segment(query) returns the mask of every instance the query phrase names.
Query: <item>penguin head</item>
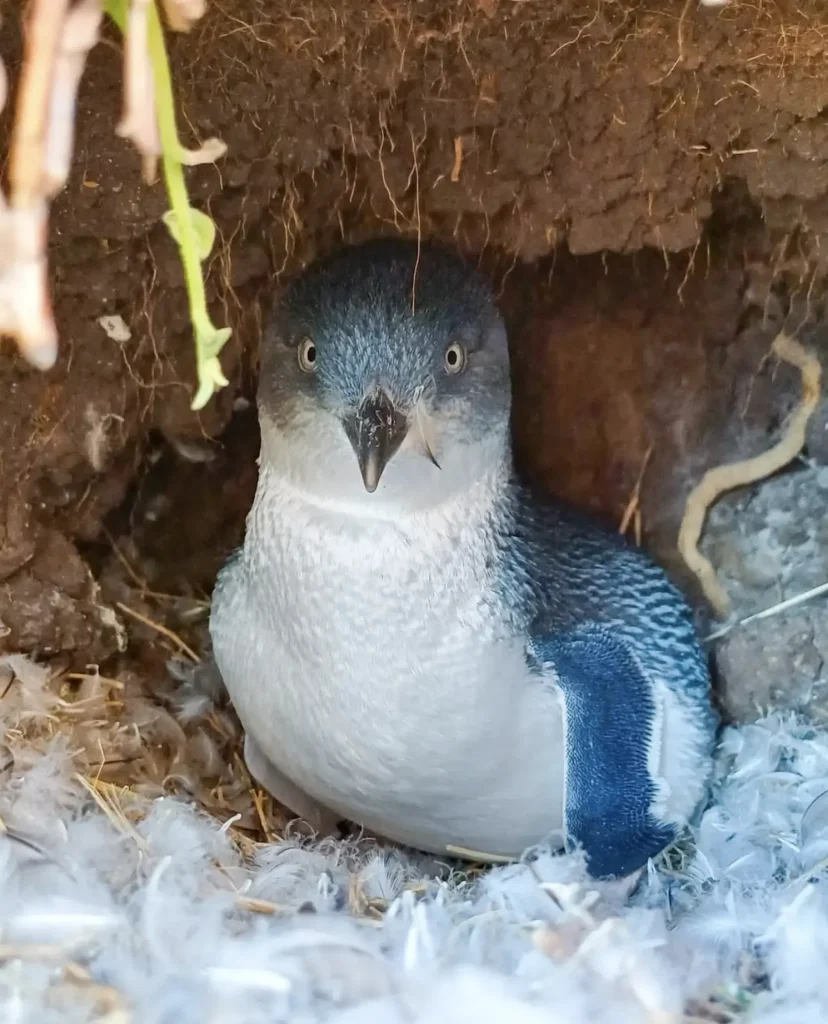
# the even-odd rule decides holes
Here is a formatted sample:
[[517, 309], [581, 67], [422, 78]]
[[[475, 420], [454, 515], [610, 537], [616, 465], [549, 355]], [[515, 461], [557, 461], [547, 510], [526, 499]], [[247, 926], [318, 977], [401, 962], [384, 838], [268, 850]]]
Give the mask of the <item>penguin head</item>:
[[262, 346], [259, 397], [263, 465], [321, 500], [414, 510], [446, 501], [504, 463], [507, 453], [511, 395], [506, 331], [486, 282], [456, 255], [434, 244], [387, 238], [345, 248], [311, 265], [292, 282], [278, 300]]

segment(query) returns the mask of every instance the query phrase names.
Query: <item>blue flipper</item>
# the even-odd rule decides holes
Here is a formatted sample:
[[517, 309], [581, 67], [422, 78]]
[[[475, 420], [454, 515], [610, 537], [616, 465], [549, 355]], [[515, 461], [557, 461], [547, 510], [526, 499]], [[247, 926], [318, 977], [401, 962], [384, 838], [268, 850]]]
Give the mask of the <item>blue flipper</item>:
[[620, 878], [635, 872], [676, 838], [676, 826], [658, 820], [651, 811], [658, 787], [649, 767], [649, 755], [660, 734], [660, 713], [653, 687], [627, 646], [603, 626], [588, 624], [533, 642], [531, 652], [543, 668], [554, 671], [563, 697], [566, 769], [565, 773], [564, 824], [568, 848], [583, 847], [591, 876], [599, 878]]

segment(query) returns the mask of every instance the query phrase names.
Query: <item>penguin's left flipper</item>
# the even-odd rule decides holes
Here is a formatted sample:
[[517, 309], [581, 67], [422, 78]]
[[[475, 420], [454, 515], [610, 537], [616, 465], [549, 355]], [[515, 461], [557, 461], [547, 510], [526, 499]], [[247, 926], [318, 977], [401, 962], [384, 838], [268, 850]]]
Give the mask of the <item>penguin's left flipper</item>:
[[564, 632], [533, 639], [529, 652], [541, 671], [559, 690], [563, 705], [565, 770], [564, 821], [567, 849], [583, 848], [589, 873], [597, 879], [620, 878], [632, 875], [677, 838], [678, 826], [660, 819], [653, 808], [663, 803], [665, 782], [658, 776], [661, 761], [663, 708], [657, 692], [627, 645], [604, 626], [589, 623]]

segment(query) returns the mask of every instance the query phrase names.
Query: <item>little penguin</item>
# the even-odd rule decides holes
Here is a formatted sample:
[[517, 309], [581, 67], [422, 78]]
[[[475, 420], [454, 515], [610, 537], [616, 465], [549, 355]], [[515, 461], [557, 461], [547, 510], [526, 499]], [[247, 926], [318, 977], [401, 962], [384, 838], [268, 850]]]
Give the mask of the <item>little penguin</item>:
[[708, 668], [689, 605], [652, 559], [589, 516], [533, 489], [514, 469], [510, 438], [511, 383], [506, 328], [484, 277], [457, 254], [433, 243], [391, 238], [347, 246], [305, 268], [282, 292], [262, 341], [258, 401], [261, 441], [258, 484], [243, 543], [220, 572], [213, 596], [210, 626], [215, 660], [245, 731], [245, 758], [252, 777], [292, 812], [324, 831], [345, 819], [383, 838], [432, 854], [477, 860], [511, 859], [540, 844], [582, 853], [592, 878], [628, 878], [677, 838], [707, 794], [716, 725]]

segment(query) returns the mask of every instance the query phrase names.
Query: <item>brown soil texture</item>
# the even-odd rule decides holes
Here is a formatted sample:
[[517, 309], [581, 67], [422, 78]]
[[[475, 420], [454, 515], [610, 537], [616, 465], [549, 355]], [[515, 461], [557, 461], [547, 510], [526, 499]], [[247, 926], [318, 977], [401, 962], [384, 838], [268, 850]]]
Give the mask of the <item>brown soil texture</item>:
[[[797, 375], [765, 359], [774, 333], [782, 324], [805, 333], [824, 356], [821, 255], [828, 226], [828, 15], [821, 0], [698, 7], [694, 0], [647, 3], [568, 0], [342, 0], [213, 3], [194, 32], [170, 40], [184, 142], [220, 136], [230, 148], [220, 163], [188, 172], [192, 200], [216, 219], [219, 239], [207, 267], [213, 322], [235, 329], [221, 360], [231, 383], [200, 415], [188, 410], [193, 391], [192, 338], [177, 251], [160, 219], [167, 206], [163, 184], [143, 185], [138, 157], [114, 132], [121, 105], [119, 40], [114, 31], [92, 52], [82, 84], [73, 174], [54, 206], [49, 243], [62, 354], [55, 370], [39, 375], [5, 348], [0, 363], [0, 624], [6, 649], [100, 663], [152, 633], [115, 603], [186, 633], [166, 594], [208, 597], [218, 564], [239, 540], [255, 482], [256, 428], [252, 408], [260, 328], [281, 282], [307, 260], [341, 242], [381, 232], [436, 237], [479, 259], [501, 295], [514, 351], [516, 449], [522, 466], [553, 489], [620, 521], [642, 472], [640, 521], [645, 542], [680, 577], [674, 539], [687, 491], [707, 467], [766, 448], [798, 398]], [[0, 51], [13, 75], [20, 56], [18, 4], [5, 0]], [[828, 463], [825, 410], [812, 425], [807, 458]], [[130, 339], [112, 340], [98, 318], [121, 316]]]

